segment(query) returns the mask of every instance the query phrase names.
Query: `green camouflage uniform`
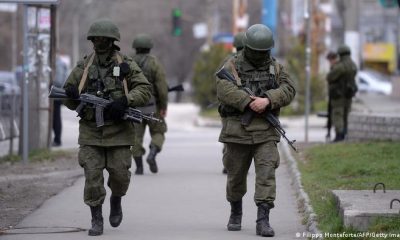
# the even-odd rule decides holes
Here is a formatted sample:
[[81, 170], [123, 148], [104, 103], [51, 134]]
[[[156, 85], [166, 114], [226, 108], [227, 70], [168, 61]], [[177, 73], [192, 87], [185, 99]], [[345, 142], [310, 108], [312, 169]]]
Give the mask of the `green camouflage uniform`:
[[[111, 189], [113, 196], [124, 196], [128, 188], [131, 174], [129, 170], [131, 166], [131, 157], [130, 148], [134, 143], [132, 137], [134, 134], [134, 127], [132, 123], [124, 120], [116, 121], [111, 120], [106, 111], [104, 113], [104, 126], [100, 127], [96, 127], [95, 114], [95, 109], [89, 105], [84, 108], [79, 124], [79, 137], [78, 142], [80, 146], [79, 153], [79, 164], [84, 168], [86, 181], [85, 183], [84, 198], [85, 203], [90, 206], [97, 206], [103, 204], [106, 193], [104, 186], [103, 170], [106, 169], [109, 173], [108, 185]], [[145, 105], [151, 97], [151, 86], [136, 63], [130, 58], [115, 51], [102, 61], [96, 54], [93, 63], [89, 68], [86, 85], [82, 92], [86, 92], [90, 94], [96, 95], [100, 83], [103, 87], [103, 93], [102, 97], [108, 99], [117, 99], [124, 96], [124, 90], [122, 82], [118, 77], [113, 76], [113, 68], [119, 65], [115, 54], [120, 54], [124, 62], [128, 63], [130, 68], [130, 72], [126, 77], [129, 92], [127, 97], [128, 105], [134, 107]], [[78, 86], [80, 82], [85, 68], [88, 64], [91, 55], [78, 62], [66, 81], [64, 88], [66, 88], [70, 85]], [[70, 109], [75, 110], [80, 102], [72, 100], [67, 100], [63, 103]]]
[[163, 144], [165, 140], [165, 134], [167, 130], [167, 126], [164, 118], [160, 116], [160, 110], [166, 110], [168, 103], [168, 86], [166, 81], [164, 69], [155, 56], [148, 54], [136, 54], [133, 58], [140, 67], [148, 80], [152, 85], [152, 92], [155, 99], [156, 109], [155, 117], [156, 117], [162, 120], [161, 122], [152, 122], [144, 120], [141, 124], [135, 122], [135, 128], [136, 132], [135, 139], [135, 144], [132, 148], [133, 157], [142, 157], [145, 153], [145, 149], [143, 146], [143, 140], [145, 132], [146, 127], [148, 124], [151, 137], [151, 144], [157, 147], [161, 152]]
[[355, 94], [357, 90], [355, 83], [355, 77], [357, 72], [357, 68], [354, 62], [351, 60], [350, 55], [345, 55], [340, 57], [340, 61], [332, 66], [332, 68], [328, 74], [327, 79], [328, 81], [329, 95], [331, 99], [332, 117], [332, 122], [335, 129], [336, 136], [342, 136], [343, 139], [346, 134], [347, 130], [347, 123], [348, 115], [351, 109], [352, 98]]
[[[255, 163], [256, 173], [256, 188], [254, 200], [257, 205], [261, 203], [267, 203], [271, 208], [273, 207], [276, 193], [275, 174], [275, 170], [279, 165], [279, 154], [277, 148], [277, 143], [280, 139], [280, 135], [266, 120], [257, 115], [248, 126], [242, 126], [241, 119], [243, 113], [251, 100], [248, 94], [239, 88], [238, 83], [234, 83], [224, 79], [216, 78], [217, 90], [217, 96], [220, 103], [219, 111], [222, 118], [222, 129], [220, 134], [219, 141], [225, 144], [226, 149], [224, 150], [223, 161], [228, 173], [227, 186], [227, 200], [230, 202], [240, 201], [247, 191], [246, 182], [247, 174], [253, 158]], [[263, 66], [256, 68], [244, 58], [244, 52], [241, 52], [236, 55], [232, 56], [224, 65], [226, 69], [232, 73], [237, 72], [242, 86], [250, 88], [258, 97], [266, 97], [270, 99], [270, 104], [266, 111], [272, 111], [275, 115], [279, 115], [279, 109], [284, 106], [288, 105], [294, 97], [296, 92], [293, 83], [283, 67], [272, 58]]]

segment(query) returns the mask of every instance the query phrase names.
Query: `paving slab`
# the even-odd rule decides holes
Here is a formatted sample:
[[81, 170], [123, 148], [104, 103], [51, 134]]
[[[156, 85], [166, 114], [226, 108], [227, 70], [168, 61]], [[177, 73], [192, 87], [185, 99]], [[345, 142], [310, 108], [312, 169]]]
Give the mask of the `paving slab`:
[[390, 218], [393, 217], [399, 217], [400, 202], [393, 202], [391, 210], [390, 204], [393, 199], [400, 199], [400, 190], [387, 190], [384, 193], [382, 190], [374, 192], [370, 190], [332, 190], [333, 193], [337, 201], [337, 204], [340, 215], [342, 217], [344, 226], [348, 227], [352, 227], [360, 231], [366, 231], [371, 223], [378, 217]]

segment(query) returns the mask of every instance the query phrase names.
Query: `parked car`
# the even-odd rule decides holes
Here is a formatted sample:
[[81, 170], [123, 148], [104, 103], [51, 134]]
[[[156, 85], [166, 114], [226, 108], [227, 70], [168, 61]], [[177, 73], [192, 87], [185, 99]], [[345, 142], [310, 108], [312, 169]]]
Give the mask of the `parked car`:
[[20, 87], [18, 84], [15, 73], [13, 72], [4, 71], [0, 71], [0, 94], [3, 95], [11, 95], [13, 94], [20, 95]]
[[20, 101], [21, 92], [20, 87], [16, 78], [16, 74], [13, 72], [4, 71], [0, 71], [0, 111], [5, 110], [10, 110], [12, 105], [12, 103], [14, 100], [17, 107]]
[[392, 84], [390, 80], [390, 77], [382, 74], [375, 71], [369, 70], [360, 70], [357, 75], [356, 78], [358, 89], [360, 93], [376, 93], [386, 95], [390, 95], [392, 92]]

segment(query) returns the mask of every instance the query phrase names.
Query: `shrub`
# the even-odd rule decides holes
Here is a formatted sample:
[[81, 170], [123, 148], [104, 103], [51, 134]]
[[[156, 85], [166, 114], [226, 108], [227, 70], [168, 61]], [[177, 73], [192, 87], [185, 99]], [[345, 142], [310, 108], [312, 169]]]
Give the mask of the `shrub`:
[[202, 109], [206, 108], [211, 104], [216, 103], [216, 94], [215, 73], [230, 53], [221, 45], [213, 45], [209, 50], [201, 53], [199, 57], [196, 61], [194, 65], [193, 90], [193, 96], [195, 103], [199, 104]]

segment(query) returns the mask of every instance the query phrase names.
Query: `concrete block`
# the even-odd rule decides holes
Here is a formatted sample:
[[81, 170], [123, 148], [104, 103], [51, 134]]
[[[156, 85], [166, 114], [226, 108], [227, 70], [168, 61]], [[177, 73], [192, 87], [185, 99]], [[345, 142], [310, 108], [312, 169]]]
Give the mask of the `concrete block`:
[[390, 209], [390, 202], [394, 199], [400, 199], [400, 190], [387, 190], [386, 193], [379, 189], [374, 194], [372, 190], [333, 190], [332, 192], [336, 199], [339, 213], [343, 220], [344, 225], [347, 227], [352, 227], [360, 231], [366, 231], [371, 223], [378, 217], [386, 217], [388, 218], [400, 216], [400, 203], [396, 202], [393, 203], [393, 209]]

